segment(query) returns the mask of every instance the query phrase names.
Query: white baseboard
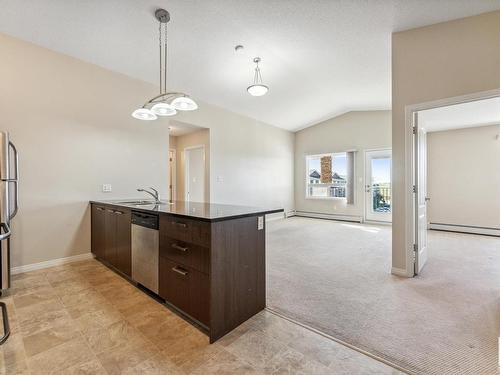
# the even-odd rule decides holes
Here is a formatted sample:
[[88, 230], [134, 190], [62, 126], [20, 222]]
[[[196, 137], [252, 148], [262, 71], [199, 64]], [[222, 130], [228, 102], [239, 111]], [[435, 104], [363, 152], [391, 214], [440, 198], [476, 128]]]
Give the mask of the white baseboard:
[[312, 212], [296, 211], [294, 216], [303, 217], [316, 218], [334, 220], [340, 221], [344, 221], [360, 223], [362, 222], [362, 217], [353, 215], [333, 214], [316, 213]]
[[463, 225], [448, 224], [438, 223], [430, 223], [427, 229], [436, 230], [449, 231], [463, 233], [475, 234], [495, 236], [500, 236], [500, 229], [484, 227]]
[[48, 268], [69, 263], [91, 259], [93, 258], [93, 254], [89, 252], [90, 253], [86, 253], [68, 257], [60, 258], [42, 262], [19, 266], [11, 268], [11, 274], [18, 274], [26, 272]]
[[383, 221], [367, 220], [363, 220], [363, 223], [366, 224], [379, 225], [392, 226], [392, 222]]
[[277, 220], [279, 220], [285, 218], [285, 214], [284, 212], [280, 212], [278, 213], [270, 214], [266, 215], [266, 222]]
[[391, 270], [391, 274], [398, 276], [410, 278], [411, 277], [413, 277], [413, 273], [412, 275], [409, 275], [405, 269], [398, 268], [396, 267], [392, 267]]

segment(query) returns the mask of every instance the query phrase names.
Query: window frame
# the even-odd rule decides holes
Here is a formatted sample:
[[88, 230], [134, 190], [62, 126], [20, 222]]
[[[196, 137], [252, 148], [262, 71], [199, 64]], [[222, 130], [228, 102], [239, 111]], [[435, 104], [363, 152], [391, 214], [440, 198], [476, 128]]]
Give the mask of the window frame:
[[[305, 200], [314, 200], [343, 201], [347, 202], [347, 191], [346, 193], [346, 197], [326, 197], [310, 196], [308, 192], [310, 183], [309, 182], [309, 163], [308, 158], [320, 158], [326, 156], [332, 156], [333, 158], [336, 156], [347, 156], [347, 151], [342, 152], [335, 152], [315, 154], [306, 154], [305, 157]], [[333, 165], [333, 159], [332, 162]]]

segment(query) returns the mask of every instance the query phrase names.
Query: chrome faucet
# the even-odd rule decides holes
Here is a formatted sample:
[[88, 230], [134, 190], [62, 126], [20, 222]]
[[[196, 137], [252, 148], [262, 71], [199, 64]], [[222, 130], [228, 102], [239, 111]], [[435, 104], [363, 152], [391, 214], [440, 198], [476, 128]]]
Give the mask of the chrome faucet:
[[150, 191], [146, 189], [142, 189], [142, 188], [137, 189], [138, 192], [143, 192], [148, 194], [152, 196], [155, 200], [155, 204], [160, 204], [161, 202], [159, 194], [157, 190], [151, 187], [149, 188], [153, 191]]

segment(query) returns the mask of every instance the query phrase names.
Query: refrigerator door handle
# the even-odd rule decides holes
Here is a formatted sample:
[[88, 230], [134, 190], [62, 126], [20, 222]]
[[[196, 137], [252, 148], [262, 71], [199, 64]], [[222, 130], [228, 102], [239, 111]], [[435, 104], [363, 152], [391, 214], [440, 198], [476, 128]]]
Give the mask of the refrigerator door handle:
[[18, 191], [19, 185], [18, 187], [19, 181], [19, 166], [18, 153], [17, 149], [13, 143], [9, 141], [9, 147], [11, 147], [13, 151], [14, 155], [14, 163], [15, 177], [11, 179], [9, 175], [9, 181], [6, 183], [13, 183], [14, 185], [14, 209], [12, 213], [9, 212], [9, 220], [16, 216], [19, 206], [19, 196]]
[[11, 235], [11, 231], [9, 225], [5, 223], [1, 223], [0, 225], [3, 230], [3, 233], [0, 233], [0, 241], [2, 241], [9, 238]]

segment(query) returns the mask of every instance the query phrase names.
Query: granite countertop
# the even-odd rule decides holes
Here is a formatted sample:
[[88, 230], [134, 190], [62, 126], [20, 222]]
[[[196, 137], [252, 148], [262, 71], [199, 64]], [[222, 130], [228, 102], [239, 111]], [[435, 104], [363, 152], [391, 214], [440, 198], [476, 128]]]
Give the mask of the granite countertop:
[[269, 214], [283, 212], [284, 208], [264, 208], [234, 205], [214, 204], [193, 202], [175, 201], [169, 203], [164, 200], [162, 205], [148, 204], [135, 205], [127, 202], [138, 201], [146, 201], [140, 198], [138, 199], [126, 199], [112, 200], [90, 201], [92, 203], [122, 207], [136, 211], [151, 212], [169, 214], [185, 217], [190, 217], [208, 221], [218, 221], [232, 219], [240, 217]]

